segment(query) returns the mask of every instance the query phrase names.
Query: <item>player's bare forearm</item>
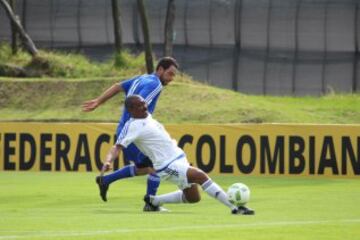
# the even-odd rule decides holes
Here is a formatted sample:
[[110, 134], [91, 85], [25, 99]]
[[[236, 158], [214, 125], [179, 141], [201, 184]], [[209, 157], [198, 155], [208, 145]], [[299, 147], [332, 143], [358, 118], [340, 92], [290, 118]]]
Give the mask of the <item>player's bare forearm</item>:
[[114, 96], [118, 93], [124, 90], [122, 88], [118, 83], [116, 83], [109, 88], [98, 97], [94, 99], [84, 102], [82, 106], [82, 109], [84, 112], [88, 112], [92, 111], [102, 104], [106, 102], [106, 101]]
[[122, 86], [117, 83], [113, 85], [104, 92], [101, 96], [97, 98], [99, 102], [99, 104], [101, 104], [105, 102], [121, 91], [122, 91]]
[[106, 162], [112, 163], [119, 155], [121, 148], [121, 146], [119, 145], [114, 145], [110, 150], [106, 157]]
[[110, 150], [107, 155], [103, 166], [101, 172], [101, 174], [103, 174], [107, 171], [111, 169], [111, 166], [113, 162], [119, 155], [121, 148], [121, 146], [119, 145], [114, 145]]

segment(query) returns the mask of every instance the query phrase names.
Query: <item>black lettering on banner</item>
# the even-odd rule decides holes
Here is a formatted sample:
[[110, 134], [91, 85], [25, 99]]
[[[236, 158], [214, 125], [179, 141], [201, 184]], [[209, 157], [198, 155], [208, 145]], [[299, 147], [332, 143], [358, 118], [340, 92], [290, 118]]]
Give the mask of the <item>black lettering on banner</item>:
[[46, 161], [46, 156], [52, 155], [51, 154], [51, 148], [47, 147], [46, 148], [46, 143], [51, 141], [52, 139], [52, 135], [48, 133], [45, 133], [40, 135], [40, 171], [50, 171], [51, 169], [51, 163], [47, 162]]
[[315, 136], [310, 136], [309, 139], [309, 174], [315, 174]]
[[[199, 139], [199, 140], [196, 147], [196, 158], [197, 166], [205, 172], [207, 173], [212, 171], [214, 167], [215, 163], [216, 155], [216, 148], [215, 143], [211, 136], [209, 135], [202, 135]], [[202, 155], [202, 149], [204, 144], [208, 144], [210, 149], [210, 155], [208, 164], [206, 164], [203, 162]]]
[[347, 174], [347, 156], [349, 156], [349, 157], [353, 171], [355, 175], [360, 175], [360, 137], [357, 137], [357, 156], [356, 158], [355, 154], [351, 141], [350, 137], [346, 136], [345, 136], [343, 137], [342, 138], [342, 174], [345, 175]]
[[277, 136], [276, 138], [273, 157], [271, 157], [271, 153], [269, 140], [268, 136], [261, 136], [260, 139], [260, 172], [262, 173], [266, 173], [266, 169], [265, 168], [268, 163], [269, 173], [273, 174], [277, 172], [276, 171], [277, 163], [279, 163], [279, 172], [280, 174], [284, 174], [284, 136]]
[[300, 174], [304, 171], [305, 165], [304, 148], [305, 150], [305, 142], [303, 138], [299, 136], [290, 136], [289, 139], [289, 174]]
[[[332, 173], [336, 175], [339, 174], [338, 169], [336, 158], [335, 150], [333, 140], [334, 139], [330, 136], [325, 136], [322, 148], [319, 165], [318, 174], [324, 174], [324, 171], [326, 167], [330, 167], [332, 169]], [[327, 158], [327, 153], [329, 153], [329, 158]]]
[[70, 146], [70, 137], [65, 134], [56, 134], [56, 144], [55, 151], [56, 149], [55, 156], [55, 170], [57, 171], [61, 171], [61, 163], [63, 162], [65, 170], [68, 171], [72, 171], [68, 155], [69, 154]]
[[10, 159], [11, 155], [15, 155], [15, 148], [10, 146], [10, 144], [11, 142], [16, 140], [16, 134], [14, 133], [5, 133], [4, 136], [4, 170], [14, 170], [16, 169], [16, 165], [15, 163], [10, 161]]
[[[87, 136], [86, 134], [79, 134], [78, 142], [77, 144], [75, 156], [73, 169], [74, 171], [78, 171], [79, 169], [79, 165], [81, 164], [85, 164], [86, 168], [86, 171], [92, 171], [92, 168], [90, 158], [90, 154], [88, 141]], [[81, 153], [84, 152], [84, 154]]]
[[[250, 136], [248, 135], [244, 135], [239, 139], [237, 144], [236, 155], [237, 165], [241, 173], [248, 174], [252, 172], [254, 170], [256, 162], [256, 147], [254, 139]], [[243, 151], [243, 146], [248, 145], [250, 149], [250, 160], [248, 164], [247, 166], [243, 161], [242, 153]]]
[[[28, 170], [32, 168], [35, 162], [36, 158], [36, 145], [35, 140], [31, 134], [26, 133], [22, 133], [20, 134], [20, 138], [19, 161], [19, 169], [22, 170]], [[25, 154], [26, 150], [25, 150], [27, 143], [30, 147], [30, 154], [29, 159], [25, 159]]]
[[225, 149], [226, 143], [226, 139], [224, 135], [221, 135], [220, 138], [220, 173], [233, 173], [233, 166], [231, 165], [226, 165], [226, 147]]
[[101, 152], [101, 146], [104, 142], [109, 143], [110, 143], [110, 136], [106, 134], [101, 134], [97, 139], [95, 145], [95, 150], [94, 154], [95, 156], [95, 160], [96, 168], [99, 170], [101, 170], [103, 163], [102, 165]]
[[178, 147], [179, 147], [183, 149], [186, 143], [188, 143], [192, 144], [193, 142], [193, 136], [188, 134], [185, 134], [185, 135], [181, 137], [178, 143]]

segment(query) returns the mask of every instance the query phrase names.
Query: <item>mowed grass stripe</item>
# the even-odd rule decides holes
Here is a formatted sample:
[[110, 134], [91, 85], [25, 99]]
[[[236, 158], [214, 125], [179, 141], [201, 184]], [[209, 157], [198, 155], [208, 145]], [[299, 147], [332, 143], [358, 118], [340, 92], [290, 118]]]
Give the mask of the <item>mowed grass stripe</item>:
[[[165, 206], [173, 212], [167, 213], [142, 213], [143, 204], [142, 197], [145, 191], [146, 177], [139, 177], [117, 182], [111, 186], [107, 203], [101, 202], [94, 180], [96, 173], [78, 173], [0, 172], [0, 239], [81, 239], [99, 239], [102, 235], [107, 239], [117, 239], [126, 237], [126, 239], [188, 239], [240, 239], [244, 240], [283, 239], [307, 240], [354, 239], [350, 236], [360, 236], [360, 209], [357, 204], [360, 197], [360, 179], [303, 178], [297, 177], [211, 176], [223, 189], [236, 182], [243, 182], [249, 186], [252, 194], [249, 206], [257, 211], [255, 216], [233, 216], [228, 209], [202, 192], [202, 201], [197, 204], [175, 204]], [[176, 190], [176, 186], [163, 182], [159, 190], [160, 194]]]
[[19, 234], [23, 233], [27, 235], [8, 235], [0, 236], [0, 239], [15, 239], [33, 237], [41, 238], [62, 237], [89, 236], [110, 234], [119, 233], [146, 232], [168, 232], [183, 230], [201, 230], [205, 229], [209, 231], [226, 228], [242, 228], [246, 229], [251, 228], [263, 228], [276, 226], [305, 225], [339, 225], [358, 224], [360, 221], [360, 219], [343, 219], [339, 220], [325, 220], [303, 221], [272, 222], [244, 223], [246, 224], [232, 224], [210, 225], [188, 226], [169, 227], [159, 228], [144, 229], [140, 228], [134, 229], [118, 229], [106, 230], [84, 231], [75, 232], [71, 231], [58, 232], [54, 231], [0, 231], [1, 232], [13, 232]]

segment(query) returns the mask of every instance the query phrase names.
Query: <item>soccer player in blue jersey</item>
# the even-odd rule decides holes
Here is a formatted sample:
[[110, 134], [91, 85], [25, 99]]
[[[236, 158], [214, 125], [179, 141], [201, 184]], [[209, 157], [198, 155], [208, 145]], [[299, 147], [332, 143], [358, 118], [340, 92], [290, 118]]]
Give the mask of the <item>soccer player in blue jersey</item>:
[[[154, 73], [141, 75], [125, 81], [115, 84], [108, 89], [101, 95], [95, 99], [84, 102], [82, 106], [83, 111], [87, 112], [92, 111], [120, 92], [125, 92], [125, 97], [136, 94], [142, 96], [148, 105], [148, 112], [153, 113], [155, 109], [157, 101], [164, 86], [165, 86], [173, 80], [177, 72], [178, 65], [175, 59], [170, 57], [165, 57], [160, 59]], [[114, 181], [122, 179], [150, 173], [147, 182], [147, 189], [146, 196], [155, 195], [160, 183], [160, 178], [154, 173], [152, 173], [152, 164], [149, 158], [142, 153], [140, 151], [133, 143], [126, 148], [123, 149], [123, 153], [126, 160], [134, 162], [134, 165], [128, 165], [108, 175], [101, 178], [102, 182], [96, 182], [103, 187], [100, 190], [108, 187]], [[125, 125], [130, 118], [130, 113], [124, 108], [123, 112], [116, 131], [116, 135], [118, 138]], [[154, 207], [145, 202], [144, 211], [157, 211], [162, 210], [158, 207]], [[103, 200], [107, 202], [106, 193], [100, 191], [100, 194]]]

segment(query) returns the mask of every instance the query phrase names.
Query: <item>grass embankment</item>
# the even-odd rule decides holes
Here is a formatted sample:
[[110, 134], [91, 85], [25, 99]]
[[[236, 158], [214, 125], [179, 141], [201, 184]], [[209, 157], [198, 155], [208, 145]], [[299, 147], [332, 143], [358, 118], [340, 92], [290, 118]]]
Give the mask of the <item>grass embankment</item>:
[[66, 53], [58, 51], [48, 51], [40, 50], [38, 55], [35, 59], [23, 51], [19, 51], [16, 55], [12, 55], [9, 45], [0, 43], [0, 76], [11, 76], [15, 73], [10, 70], [15, 66], [23, 70], [26, 78], [39, 78], [43, 79], [52, 78], [79, 78], [83, 79], [101, 77], [115, 77], [125, 78], [133, 74], [138, 74], [144, 70], [143, 67], [144, 55], [134, 56], [125, 51], [121, 54], [114, 55], [108, 62], [100, 63], [94, 63], [81, 54], [71, 53]]
[[[97, 121], [116, 122], [119, 117], [123, 99], [122, 94], [110, 100], [95, 111], [90, 113], [82, 113], [80, 107], [83, 101], [96, 97], [115, 82], [143, 72], [142, 61], [142, 56], [132, 57], [127, 54], [114, 61], [101, 64], [91, 62], [84, 57], [73, 54], [48, 53], [42, 52], [42, 56], [48, 59], [51, 64], [44, 69], [35, 66], [36, 71], [43, 73], [41, 78], [0, 78], [0, 120], [5, 121], [9, 120], [70, 121]], [[247, 95], [194, 82], [191, 78], [180, 73], [175, 81], [165, 88], [160, 99], [154, 117], [165, 123], [238, 123], [242, 122], [269, 123], [360, 123], [360, 94], [339, 95], [335, 94], [319, 97], [276, 97]], [[13, 57], [8, 53], [8, 48], [2, 47], [0, 51], [0, 62], [15, 64], [29, 68], [34, 65], [25, 53], [21, 53]], [[117, 62], [117, 68], [113, 62]]]

